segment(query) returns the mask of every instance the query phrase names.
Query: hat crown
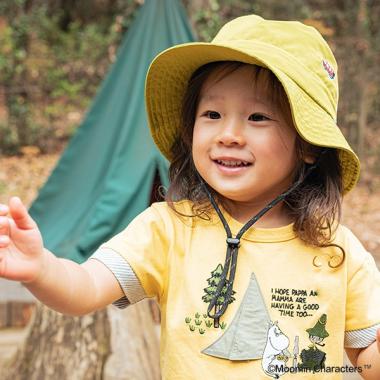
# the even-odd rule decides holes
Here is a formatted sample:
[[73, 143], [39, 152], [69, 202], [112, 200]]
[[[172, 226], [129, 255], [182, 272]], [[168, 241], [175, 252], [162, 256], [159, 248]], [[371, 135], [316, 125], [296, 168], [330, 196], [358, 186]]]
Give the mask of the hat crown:
[[306, 25], [297, 21], [286, 21], [268, 20], [256, 15], [249, 15], [236, 18], [223, 26], [215, 37], [212, 42], [218, 44], [230, 43], [233, 41], [242, 41], [270, 45], [292, 56], [296, 64], [301, 65], [313, 73], [317, 81], [322, 82], [322, 85], [330, 100], [330, 113], [333, 118], [336, 119], [338, 100], [338, 95], [337, 63], [329, 46], [322, 36], [314, 27]]

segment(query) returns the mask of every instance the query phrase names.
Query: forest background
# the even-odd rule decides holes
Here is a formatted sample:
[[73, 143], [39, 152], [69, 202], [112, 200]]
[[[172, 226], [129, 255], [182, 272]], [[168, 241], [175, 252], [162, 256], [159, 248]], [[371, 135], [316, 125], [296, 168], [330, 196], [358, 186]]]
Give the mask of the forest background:
[[[0, 0], [0, 201], [6, 202], [9, 196], [17, 194], [30, 204], [56, 162], [70, 138], [74, 134], [105, 75], [116, 58], [117, 49], [131, 22], [142, 0]], [[380, 10], [380, 0], [294, 0], [290, 1], [260, 0], [182, 0], [197, 39], [201, 41], [209, 41], [226, 21], [243, 14], [256, 13], [265, 18], [299, 20], [316, 27], [330, 44], [339, 63], [340, 100], [338, 116], [338, 124], [361, 159], [362, 167], [360, 186], [348, 197], [345, 218], [346, 223], [351, 226], [372, 252], [380, 256], [380, 134]]]

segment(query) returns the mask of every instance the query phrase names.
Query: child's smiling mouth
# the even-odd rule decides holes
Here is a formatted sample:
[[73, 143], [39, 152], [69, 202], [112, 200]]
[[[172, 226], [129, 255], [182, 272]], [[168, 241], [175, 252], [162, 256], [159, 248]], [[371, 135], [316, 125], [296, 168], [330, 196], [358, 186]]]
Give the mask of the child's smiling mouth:
[[252, 164], [250, 163], [245, 161], [233, 160], [214, 160], [220, 165], [222, 165], [228, 167], [240, 167], [249, 166]]
[[245, 170], [250, 166], [252, 166], [252, 163], [247, 161], [236, 159], [238, 158], [228, 158], [222, 157], [217, 159], [213, 159], [213, 161], [217, 166], [220, 171], [224, 173], [233, 173], [235, 174], [241, 172]]

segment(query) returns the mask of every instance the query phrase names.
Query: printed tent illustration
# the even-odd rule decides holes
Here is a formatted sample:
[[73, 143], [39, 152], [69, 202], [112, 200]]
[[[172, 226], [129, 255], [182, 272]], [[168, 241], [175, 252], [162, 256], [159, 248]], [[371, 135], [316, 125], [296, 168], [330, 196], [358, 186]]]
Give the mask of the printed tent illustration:
[[270, 318], [258, 284], [254, 273], [252, 273], [249, 284], [239, 308], [231, 323], [223, 335], [216, 341], [208, 347], [201, 351], [208, 355], [231, 360], [253, 360], [262, 358], [267, 339], [268, 328], [270, 324]]
[[166, 185], [168, 164], [155, 147], [150, 135], [146, 117], [144, 99], [144, 85], [146, 73], [150, 63], [157, 53], [175, 44], [193, 41], [193, 36], [184, 8], [178, 0], [146, 0], [128, 31], [119, 49], [117, 59], [101, 86], [85, 119], [70, 142], [56, 167], [30, 208], [31, 215], [37, 222], [41, 230], [45, 246], [58, 256], [82, 262], [104, 241], [123, 229], [135, 216], [146, 208], [149, 204], [155, 173], [159, 173], [161, 183]]

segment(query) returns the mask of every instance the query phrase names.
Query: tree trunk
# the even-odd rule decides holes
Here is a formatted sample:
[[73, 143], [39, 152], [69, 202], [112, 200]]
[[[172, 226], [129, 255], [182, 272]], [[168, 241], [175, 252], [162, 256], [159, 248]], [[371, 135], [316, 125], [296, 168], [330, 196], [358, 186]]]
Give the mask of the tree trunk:
[[111, 350], [113, 354], [109, 357], [105, 364], [104, 375], [102, 380], [157, 380], [161, 379], [159, 363], [159, 350], [158, 325], [154, 323], [152, 312], [148, 300], [144, 300], [121, 311], [113, 307], [108, 307], [108, 314], [111, 327]]
[[[219, 328], [219, 323], [220, 319], [219, 318], [215, 318], [214, 321], [214, 328]], [[215, 314], [219, 311], [219, 307], [218, 309], [217, 305], [215, 305]]]
[[365, 140], [368, 118], [368, 117], [372, 102], [372, 97], [371, 88], [372, 82], [370, 78], [370, 69], [372, 60], [372, 54], [369, 41], [370, 39], [370, 32], [368, 28], [368, 5], [366, 0], [360, 0], [359, 5], [359, 10], [357, 18], [358, 39], [359, 38], [358, 45], [357, 43], [362, 63], [359, 65], [357, 75], [359, 95], [358, 107], [357, 144], [358, 157], [364, 160], [365, 156]]
[[364, 159], [365, 155], [365, 140], [369, 108], [371, 100], [369, 96], [368, 86], [365, 82], [358, 86], [360, 91], [359, 96], [358, 112], [357, 137], [357, 153], [360, 158]]
[[160, 379], [159, 362], [159, 348], [157, 332], [151, 314], [148, 302], [144, 301], [123, 310], [118, 310], [112, 306], [108, 308], [83, 317], [69, 317], [55, 312], [39, 304], [28, 328], [29, 332], [23, 345], [17, 352], [8, 366], [1, 371], [1, 379], [6, 380], [46, 380], [50, 379], [69, 380], [122, 380], [127, 379], [156, 380]]

